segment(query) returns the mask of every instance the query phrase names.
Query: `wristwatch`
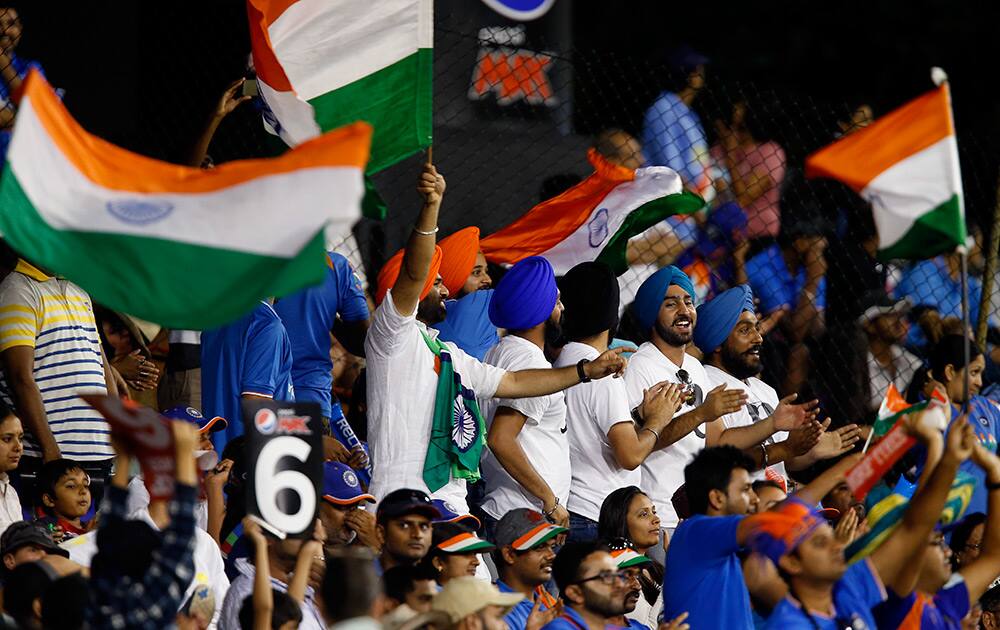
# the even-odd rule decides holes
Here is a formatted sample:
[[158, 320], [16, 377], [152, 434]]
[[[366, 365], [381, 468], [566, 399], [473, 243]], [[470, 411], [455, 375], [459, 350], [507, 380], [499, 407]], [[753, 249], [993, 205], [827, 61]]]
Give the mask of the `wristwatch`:
[[578, 376], [581, 383], [586, 383], [591, 382], [591, 378], [587, 377], [584, 366], [591, 361], [587, 359], [582, 359], [576, 364]]

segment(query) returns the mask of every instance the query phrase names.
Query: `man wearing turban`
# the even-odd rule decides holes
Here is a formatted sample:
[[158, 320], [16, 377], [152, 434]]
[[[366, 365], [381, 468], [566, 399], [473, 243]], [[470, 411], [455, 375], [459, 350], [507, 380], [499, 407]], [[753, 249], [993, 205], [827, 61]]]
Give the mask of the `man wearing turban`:
[[[517, 400], [496, 398], [482, 401], [482, 410], [487, 423], [489, 452], [485, 452], [482, 465], [486, 488], [486, 495], [482, 508], [487, 517], [486, 532], [493, 532], [497, 521], [509, 511], [520, 508], [529, 508], [542, 513], [561, 526], [568, 527], [569, 515], [566, 509], [571, 477], [564, 392]], [[505, 370], [542, 369], [552, 367], [544, 355], [545, 345], [561, 337], [563, 309], [552, 265], [543, 257], [533, 256], [517, 262], [504, 276], [495, 289], [489, 307], [489, 323], [496, 328], [505, 328], [509, 333], [486, 354], [485, 362]]]
[[[637, 404], [630, 407], [624, 382], [620, 379], [606, 379], [599, 382], [584, 382], [567, 390], [566, 401], [572, 476], [567, 508], [570, 520], [570, 540], [592, 540], [597, 538], [597, 524], [604, 499], [613, 491], [624, 486], [640, 486], [643, 477], [638, 469], [656, 448], [658, 441], [680, 404], [680, 387], [666, 383], [650, 384]], [[618, 324], [619, 285], [610, 267], [600, 262], [585, 262], [574, 267], [560, 280], [561, 298], [565, 308], [564, 337], [569, 340], [555, 362], [556, 366], [571, 366], [580, 361], [592, 360], [606, 351]]]
[[445, 320], [434, 325], [442, 341], [453, 342], [464, 351], [480, 360], [484, 359], [486, 352], [500, 341], [496, 326], [491, 324], [488, 312], [493, 293], [490, 289], [492, 281], [486, 270], [486, 261], [479, 249], [479, 227], [468, 227], [454, 233], [442, 240], [439, 245], [442, 255], [439, 273], [449, 294], [458, 298], [446, 302]]
[[727, 413], [738, 410], [747, 398], [741, 390], [727, 390], [723, 385], [711, 390], [703, 365], [686, 351], [696, 329], [697, 315], [694, 307], [695, 293], [690, 277], [673, 265], [661, 269], [645, 280], [637, 292], [633, 307], [638, 323], [651, 340], [643, 344], [631, 359], [625, 382], [630, 409], [643, 402], [644, 392], [662, 382], [678, 383], [684, 390], [683, 404], [677, 411], [677, 416], [657, 436], [656, 451], [643, 464], [641, 486], [656, 506], [663, 527], [671, 533], [680, 521], [670, 499], [684, 482], [684, 468], [706, 445], [704, 424], [711, 424]]
[[394, 490], [405, 488], [427, 491], [467, 512], [465, 481], [479, 479], [479, 459], [485, 439], [482, 416], [475, 398], [528, 398], [553, 394], [585, 379], [598, 379], [622, 372], [625, 361], [614, 351], [563, 369], [532, 369], [509, 372], [474, 359], [453, 344], [441, 342], [428, 326], [441, 321], [446, 313], [445, 299], [449, 293], [437, 271], [442, 252], [435, 244], [438, 214], [446, 183], [431, 164], [427, 164], [417, 185], [425, 202], [404, 251], [379, 273], [379, 299], [366, 340], [368, 420], [373, 475], [369, 491], [380, 500]]
[[478, 227], [472, 226], [460, 230], [441, 240], [439, 244], [442, 251], [442, 261], [439, 273], [450, 294], [459, 300], [466, 295], [492, 287], [492, 280], [487, 271], [486, 258], [480, 250], [480, 231]]
[[720, 294], [697, 309], [698, 326], [694, 334], [694, 342], [702, 353], [710, 386], [724, 386], [731, 390], [746, 392], [746, 405], [722, 417], [722, 422], [711, 425], [708, 430], [707, 441], [710, 446], [731, 445], [745, 450], [764, 471], [755, 474], [755, 478], [774, 477], [788, 478], [786, 470], [802, 470], [819, 460], [838, 456], [852, 449], [860, 434], [857, 425], [850, 425], [832, 432], [822, 432], [826, 427], [817, 421], [818, 400], [793, 405], [794, 394], [779, 401], [776, 390], [757, 377], [762, 369], [760, 351], [763, 339], [759, 331], [752, 290], [748, 285], [739, 285]]

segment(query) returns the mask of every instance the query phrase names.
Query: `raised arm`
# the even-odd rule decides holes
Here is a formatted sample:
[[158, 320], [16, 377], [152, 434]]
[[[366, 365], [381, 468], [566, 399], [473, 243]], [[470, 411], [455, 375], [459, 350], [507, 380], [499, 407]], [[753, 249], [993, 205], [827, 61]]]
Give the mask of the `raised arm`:
[[587, 380], [594, 380], [613, 375], [617, 377], [622, 374], [626, 366], [626, 360], [620, 356], [626, 349], [620, 347], [608, 350], [592, 361], [585, 361], [579, 366], [570, 366], [559, 368], [530, 369], [505, 373], [495, 394], [496, 398], [526, 398], [547, 395], [564, 390], [581, 382], [580, 369]]
[[202, 133], [197, 140], [188, 158], [188, 165], [197, 168], [202, 166], [212, 139], [221, 121], [239, 105], [251, 99], [250, 95], [243, 95], [237, 96], [237, 91], [243, 86], [245, 79], [241, 78], [229, 85], [218, 103]]
[[[747, 402], [747, 394], [742, 390], [735, 389], [727, 390], [724, 384], [709, 391], [702, 405], [673, 419], [665, 428], [659, 437], [656, 446], [657, 450], [665, 448], [680, 440], [702, 424], [714, 422], [723, 416], [737, 411]], [[709, 431], [715, 430], [710, 427]]]
[[814, 400], [800, 404], [792, 404], [798, 395], [793, 394], [781, 400], [773, 413], [766, 418], [747, 426], [724, 428], [713, 442], [711, 434], [708, 434], [709, 446], [730, 445], [743, 449], [757, 446], [779, 431], [789, 431], [799, 428], [817, 416], [818, 412], [818, 400]]
[[438, 174], [434, 166], [430, 163], [426, 164], [418, 182], [417, 190], [424, 197], [424, 204], [407, 243], [399, 275], [391, 290], [393, 300], [398, 312], [408, 314], [415, 311], [433, 259], [436, 237], [439, 210], [446, 186], [445, 178]]
[[662, 381], [644, 392], [643, 401], [637, 410], [642, 422], [641, 427], [631, 421], [618, 423], [609, 430], [608, 437], [614, 455], [620, 466], [629, 470], [633, 470], [640, 466], [651, 453], [657, 450], [662, 434], [671, 421], [675, 412], [682, 405], [680, 389], [677, 384]]
[[254, 618], [252, 630], [271, 630], [274, 604], [272, 587], [270, 581], [269, 559], [266, 539], [254, 517], [247, 516], [243, 520], [243, 533], [253, 543], [255, 574], [252, 595]]
[[939, 519], [955, 476], [961, 464], [971, 455], [976, 438], [972, 428], [963, 415], [953, 421], [947, 440], [947, 446], [940, 462], [932, 474], [926, 487], [918, 489], [911, 501], [899, 525], [882, 545], [875, 550], [870, 558], [883, 583], [898, 595], [907, 596], [915, 586], [912, 572], [907, 570], [907, 566], [927, 542], [930, 533]]
[[994, 580], [1000, 575], [1000, 458], [980, 444], [976, 444], [972, 457], [976, 464], [985, 471], [988, 496], [988, 510], [982, 542], [981, 552], [978, 558], [959, 571], [964, 578], [969, 594], [970, 604], [975, 604]]

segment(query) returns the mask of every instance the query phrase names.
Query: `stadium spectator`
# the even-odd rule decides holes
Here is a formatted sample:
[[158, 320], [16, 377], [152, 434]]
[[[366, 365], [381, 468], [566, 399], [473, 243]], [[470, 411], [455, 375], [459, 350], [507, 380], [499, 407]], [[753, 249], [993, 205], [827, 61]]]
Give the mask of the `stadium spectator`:
[[204, 331], [201, 336], [201, 353], [202, 413], [209, 417], [218, 416], [229, 420], [228, 429], [212, 438], [218, 450], [222, 450], [228, 440], [241, 435], [243, 431], [242, 400], [271, 399], [290, 402], [296, 399], [291, 375], [292, 365], [291, 345], [286, 329], [270, 302], [262, 301], [250, 313], [220, 328]]
[[962, 520], [950, 527], [949, 546], [951, 550], [951, 563], [953, 571], [957, 571], [978, 558], [982, 547], [985, 530], [986, 515], [978, 512], [966, 514]]
[[11, 482], [10, 473], [17, 469], [24, 451], [23, 443], [24, 433], [20, 419], [12, 413], [6, 405], [0, 402], [0, 536], [12, 524], [22, 520], [22, 508], [18, 492]]
[[2, 557], [4, 569], [9, 572], [18, 566], [25, 563], [44, 559], [50, 555], [55, 555], [69, 558], [69, 553], [57, 545], [49, 531], [38, 523], [19, 521], [7, 528], [0, 537], [0, 557]]
[[399, 607], [405, 606], [419, 615], [430, 611], [433, 599], [438, 590], [434, 568], [424, 563], [419, 564], [401, 564], [388, 569], [383, 573], [382, 578], [386, 600], [386, 613], [390, 612]]
[[369, 325], [369, 313], [366, 299], [357, 275], [346, 258], [336, 252], [327, 252], [327, 269], [322, 283], [276, 300], [274, 307], [288, 333], [293, 359], [291, 376], [295, 387], [296, 400], [320, 403], [325, 433], [339, 438], [342, 443], [346, 441], [343, 409], [332, 395], [334, 366], [331, 357], [331, 334], [335, 335], [340, 342], [351, 354], [363, 356], [365, 335]]
[[552, 578], [552, 568], [556, 553], [557, 537], [569, 530], [547, 522], [539, 512], [526, 508], [513, 509], [502, 517], [497, 525], [495, 538], [496, 548], [492, 555], [498, 572], [497, 588], [504, 593], [516, 593], [525, 598], [504, 617], [510, 630], [536, 629], [553, 620], [560, 612], [556, 599], [544, 588]]
[[762, 512], [767, 511], [783, 501], [787, 498], [787, 486], [780, 482], [771, 479], [755, 480], [752, 485], [753, 490], [758, 499], [756, 512]]
[[[159, 369], [151, 359], [151, 353], [148, 346], [151, 339], [146, 337], [135, 318], [119, 313], [98, 305], [95, 309], [95, 317], [101, 337], [103, 349], [113, 368], [121, 375], [127, 386], [129, 397], [144, 404], [155, 403], [155, 397], [146, 396], [145, 393], [156, 390], [160, 374]], [[150, 331], [160, 329], [155, 325], [151, 325]]]
[[338, 462], [326, 461], [324, 465], [324, 479], [322, 500], [319, 509], [319, 516], [323, 523], [326, 534], [326, 544], [335, 547], [359, 544], [374, 550], [378, 548], [374, 515], [365, 509], [365, 503], [374, 502], [374, 497], [363, 490], [356, 472], [346, 465]]
[[[439, 209], [446, 183], [431, 165], [426, 165], [417, 189], [426, 201], [404, 251], [385, 265], [379, 275], [380, 302], [366, 340], [368, 421], [374, 468], [370, 492], [380, 499], [397, 488], [425, 489], [467, 512], [465, 479], [477, 479], [481, 449], [480, 427], [484, 425], [475, 398], [524, 398], [552, 394], [588, 378], [600, 378], [621, 372], [625, 362], [616, 351], [565, 368], [507, 372], [479, 362], [452, 345], [440, 341], [426, 328], [444, 319], [447, 293], [437, 272], [441, 250], [433, 245]], [[451, 431], [453, 410], [457, 404], [461, 410], [461, 430]]]
[[452, 579], [434, 598], [432, 610], [446, 613], [451, 624], [440, 630], [502, 630], [505, 626], [503, 618], [513, 606], [523, 598], [520, 594], [502, 593], [492, 584], [470, 577]]
[[[339, 549], [334, 553], [327, 556], [326, 567], [320, 590], [321, 609], [329, 628], [335, 630], [381, 630], [382, 626], [375, 618], [380, 616], [381, 604], [381, 586], [375, 573], [371, 551], [360, 549]], [[343, 578], [350, 575], [350, 579]]]
[[67, 280], [53, 276], [23, 259], [18, 259], [15, 269], [0, 282], [0, 313], [4, 318], [0, 348], [0, 362], [3, 366], [0, 393], [5, 403], [11, 404], [26, 428], [24, 455], [18, 467], [21, 493], [28, 497], [36, 496], [36, 480], [43, 462], [65, 457], [78, 461], [90, 478], [94, 501], [100, 502], [105, 481], [110, 474], [113, 453], [108, 437], [108, 425], [97, 410], [79, 400], [79, 394], [117, 395], [117, 389], [102, 350], [90, 298], [83, 290]]
[[1000, 585], [994, 585], [980, 600], [982, 612], [981, 615], [980, 627], [984, 630], [994, 630], [1000, 627]]
[[39, 475], [38, 484], [39, 488], [38, 507], [41, 513], [36, 522], [48, 529], [59, 542], [70, 540], [89, 531], [93, 522], [87, 523], [82, 520], [91, 509], [90, 479], [78, 463], [72, 460], [62, 458], [46, 462], [43, 466]]
[[692, 342], [697, 323], [697, 312], [694, 307], [694, 290], [690, 278], [676, 267], [670, 266], [658, 271], [644, 282], [637, 293], [634, 310], [638, 323], [651, 340], [643, 344], [631, 359], [625, 378], [628, 408], [633, 410], [643, 404], [646, 394], [665, 382], [680, 389], [682, 403], [673, 410], [673, 419], [664, 427], [643, 427], [643, 431], [653, 435], [652, 452], [642, 464], [641, 484], [630, 485], [640, 485], [653, 501], [664, 528], [669, 532], [678, 526], [678, 517], [671, 503], [675, 491], [683, 484], [685, 467], [704, 446], [707, 427], [723, 415], [738, 410], [747, 400], [746, 394], [738, 390], [729, 390], [724, 386], [710, 387], [704, 367], [695, 357], [685, 351]]
[[[616, 488], [639, 484], [643, 474], [639, 468], [660, 443], [661, 436], [680, 404], [681, 393], [677, 385], [658, 381], [644, 386], [645, 392], [633, 407], [629, 405], [626, 383], [632, 373], [630, 368], [623, 379], [606, 379], [596, 382], [584, 382], [569, 389], [565, 394], [572, 474], [568, 506], [570, 521], [570, 540], [596, 540], [600, 507], [607, 495]], [[555, 366], [580, 365], [606, 351], [618, 324], [618, 283], [610, 268], [601, 262], [586, 262], [573, 267], [561, 280], [561, 299], [566, 309], [564, 332], [568, 342], [561, 350]], [[635, 421], [631, 410], [636, 408], [639, 421]]]
[[618, 568], [617, 563], [601, 543], [592, 541], [566, 544], [558, 553], [553, 565], [553, 576], [565, 607], [561, 615], [545, 627], [549, 630], [602, 630], [616, 618], [629, 612], [634, 608], [633, 590], [629, 587], [631, 581], [626, 573]]
[[867, 411], [873, 415], [878, 411], [891, 383], [900, 392], [905, 392], [921, 364], [921, 360], [902, 345], [906, 339], [908, 328], [906, 317], [910, 310], [910, 302], [906, 299], [894, 301], [883, 290], [867, 294], [865, 301], [865, 309], [858, 320], [867, 341], [865, 352], [866, 373]]
[[496, 546], [479, 538], [473, 530], [462, 523], [434, 523], [432, 544], [426, 560], [435, 570], [437, 583], [442, 586], [454, 578], [466, 576], [475, 577], [481, 564], [479, 554], [492, 552]]
[[399, 565], [413, 565], [419, 563], [428, 553], [432, 540], [432, 521], [439, 517], [439, 513], [425, 493], [419, 490], [403, 488], [390, 493], [379, 503], [376, 516], [378, 541], [381, 552], [378, 563], [382, 572]]
[[[560, 526], [568, 527], [569, 515], [566, 509], [571, 479], [571, 467], [567, 429], [565, 393], [558, 392], [550, 395], [532, 398], [483, 400], [481, 406], [488, 429], [488, 450], [483, 454], [482, 467], [486, 488], [482, 509], [486, 518], [486, 537], [492, 539], [498, 520], [513, 509], [530, 508], [540, 511]], [[489, 318], [496, 327], [506, 329], [507, 333], [500, 342], [486, 354], [485, 363], [510, 371], [552, 367], [545, 355], [545, 346], [555, 344], [562, 335], [563, 308], [552, 267], [543, 257], [530, 257], [515, 263], [496, 287], [489, 309]]]
[[[243, 559], [237, 562], [241, 574], [232, 582], [223, 602], [219, 623], [220, 630], [238, 630], [246, 627], [246, 616], [252, 612], [251, 619], [270, 618], [274, 621], [278, 612], [282, 620], [277, 627], [295, 617], [283, 596], [274, 596], [274, 590], [286, 593], [299, 610], [297, 623], [299, 628], [321, 630], [326, 628], [318, 609], [313, 588], [308, 584], [313, 558], [322, 554], [322, 543], [325, 536], [318, 521], [310, 539], [306, 540], [289, 538], [281, 540], [264, 533], [255, 518], [248, 516], [243, 520], [243, 531], [253, 544], [254, 551], [251, 559]], [[266, 610], [269, 593], [273, 601], [271, 611]]]

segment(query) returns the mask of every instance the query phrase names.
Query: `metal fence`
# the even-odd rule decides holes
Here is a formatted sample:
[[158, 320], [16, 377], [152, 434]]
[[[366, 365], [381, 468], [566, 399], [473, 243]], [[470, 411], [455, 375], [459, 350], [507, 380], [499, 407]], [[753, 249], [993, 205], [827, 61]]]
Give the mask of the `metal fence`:
[[[569, 2], [558, 2], [546, 22], [519, 25], [459, 2], [438, 1], [435, 20], [434, 159], [449, 184], [441, 219], [441, 237], [471, 224], [487, 235], [591, 173], [586, 150], [595, 145], [609, 159], [632, 163], [640, 150], [648, 161], [674, 167], [709, 203], [696, 217], [669, 220], [633, 243], [634, 265], [622, 278], [623, 303], [628, 301], [644, 278], [660, 265], [677, 264], [694, 276], [702, 300], [740, 281], [749, 281], [759, 296], [769, 296], [762, 312], [776, 310], [774, 283], [784, 285], [781, 273], [821, 275], [822, 289], [809, 295], [796, 288], [788, 295], [791, 312], [806, 298], [823, 314], [797, 326], [790, 315], [772, 318], [764, 349], [765, 379], [783, 393], [819, 396], [826, 412], [840, 422], [870, 417], [881, 398], [883, 383], [871, 376], [871, 349], [890, 341], [907, 350], [894, 368], [900, 382], [924, 358], [928, 339], [955, 329], [954, 258], [946, 256], [921, 264], [878, 264], [871, 256], [875, 233], [869, 206], [851, 191], [831, 181], [807, 181], [803, 175], [804, 156], [879, 116], [866, 101], [819, 99], [782, 85], [732, 75], [723, 64], [707, 64], [704, 75], [695, 71], [692, 54], [653, 58], [574, 47], [570, 37]], [[180, 162], [228, 83], [245, 72], [249, 48], [241, 2], [206, 8], [212, 19], [193, 20], [175, 32], [174, 46], [199, 48], [198, 63], [177, 69], [170, 51], [151, 50], [142, 60], [142, 72], [185, 80], [158, 92], [134, 129], [103, 130], [103, 135], [146, 154]], [[361, 221], [352, 239], [338, 246], [367, 278], [374, 278], [382, 261], [401, 247], [420, 206], [413, 189], [422, 156], [414, 156], [374, 176], [389, 211], [385, 222]], [[997, 151], [993, 135], [957, 119], [969, 225], [989, 233], [996, 196]], [[208, 150], [215, 163], [278, 153], [282, 146], [264, 131], [254, 106], [244, 104], [221, 124]], [[915, 300], [917, 306], [895, 326], [891, 317], [882, 322], [862, 322], [866, 307], [879, 291]], [[637, 339], [626, 311], [619, 336]], [[694, 124], [705, 144], [686, 151]], [[171, 20], [184, 9], [166, 8], [158, 19]], [[973, 269], [981, 273], [981, 250], [971, 256]], [[764, 259], [786, 268], [775, 276]], [[67, 104], [74, 109], [74, 96], [67, 92]], [[689, 106], [694, 115], [677, 118]], [[987, 300], [992, 315], [1000, 306]]]

